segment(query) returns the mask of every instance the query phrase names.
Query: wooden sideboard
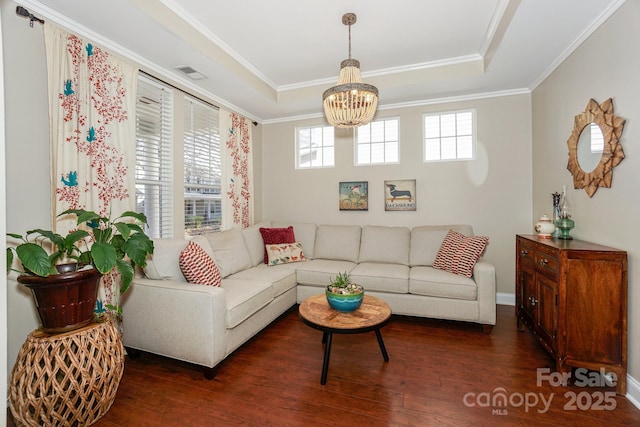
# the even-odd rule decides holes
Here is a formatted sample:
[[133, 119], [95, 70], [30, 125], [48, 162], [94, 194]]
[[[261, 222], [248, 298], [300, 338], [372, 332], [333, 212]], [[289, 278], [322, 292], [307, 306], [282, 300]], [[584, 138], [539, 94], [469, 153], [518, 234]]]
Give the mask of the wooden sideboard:
[[555, 361], [557, 372], [565, 372], [573, 368], [585, 368], [592, 371], [616, 374], [616, 393], [626, 394], [627, 356], [627, 252], [620, 250], [579, 240], [542, 239], [534, 235], [516, 235], [516, 314], [519, 330], [523, 331], [525, 326], [532, 332]]

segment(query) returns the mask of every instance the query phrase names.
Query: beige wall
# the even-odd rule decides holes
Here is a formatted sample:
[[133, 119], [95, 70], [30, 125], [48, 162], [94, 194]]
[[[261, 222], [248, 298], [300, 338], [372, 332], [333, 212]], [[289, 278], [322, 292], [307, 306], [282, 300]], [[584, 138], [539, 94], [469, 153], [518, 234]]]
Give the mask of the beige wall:
[[[532, 97], [533, 129], [533, 216], [551, 212], [552, 200], [550, 194], [566, 185], [576, 227], [571, 234], [578, 238], [623, 249], [628, 252], [629, 268], [629, 350], [629, 375], [640, 380], [640, 291], [638, 287], [640, 283], [640, 199], [637, 195], [640, 172], [638, 161], [640, 157], [640, 130], [637, 119], [640, 115], [640, 56], [636, 53], [640, 42], [640, 2], [628, 1], [535, 90]], [[573, 189], [572, 178], [566, 168], [567, 158], [566, 142], [572, 130], [574, 116], [582, 112], [590, 98], [601, 102], [613, 97], [615, 114], [627, 120], [621, 140], [626, 157], [614, 171], [612, 189], [600, 188], [591, 199], [581, 190]]]
[[[263, 131], [263, 218], [320, 223], [394, 225], [413, 226], [431, 224], [467, 223], [472, 225], [476, 234], [486, 235], [491, 238], [485, 257], [496, 266], [499, 292], [514, 294], [514, 235], [519, 232], [531, 232], [531, 116], [529, 95], [517, 95], [455, 103], [379, 111], [377, 117], [400, 117], [400, 164], [383, 166], [354, 166], [353, 131], [336, 129], [336, 167], [296, 171], [294, 150], [296, 126], [324, 123], [321, 119], [265, 125]], [[477, 112], [477, 160], [460, 162], [426, 163], [422, 162], [422, 115], [427, 112], [474, 108]], [[394, 179], [416, 179], [417, 212], [384, 212], [383, 181]], [[369, 208], [367, 212], [340, 211], [337, 202], [339, 181], [369, 181]]]
[[[50, 201], [49, 134], [46, 69], [42, 26], [36, 24], [31, 29], [27, 20], [17, 19], [15, 14], [16, 2], [2, 1], [1, 7], [5, 93], [6, 195], [6, 228], [8, 232], [22, 233], [27, 229], [51, 227]], [[28, 290], [10, 279], [7, 284], [8, 317], [7, 362], [9, 370], [13, 365], [20, 347], [29, 333], [38, 326], [36, 311]]]

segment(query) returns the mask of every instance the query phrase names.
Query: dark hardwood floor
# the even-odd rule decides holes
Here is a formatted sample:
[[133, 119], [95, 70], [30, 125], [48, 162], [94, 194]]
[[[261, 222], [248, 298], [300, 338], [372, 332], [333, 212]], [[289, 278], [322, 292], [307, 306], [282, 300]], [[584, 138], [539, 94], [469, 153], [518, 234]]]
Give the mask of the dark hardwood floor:
[[[327, 385], [320, 385], [323, 350], [320, 332], [306, 326], [298, 319], [297, 305], [222, 362], [215, 380], [206, 380], [198, 367], [144, 353], [134, 361], [127, 358], [125, 372], [115, 402], [109, 412], [93, 426], [100, 427], [129, 426], [199, 426], [222, 425], [271, 426], [481, 426], [509, 425], [616, 426], [640, 425], [640, 410], [622, 396], [611, 397], [612, 388], [567, 386], [554, 388], [546, 380], [538, 387], [536, 368], [551, 368], [552, 361], [528, 332], [517, 332], [513, 306], [498, 306], [498, 319], [491, 335], [483, 334], [480, 325], [396, 316], [381, 330], [391, 361], [384, 362], [374, 333], [355, 335], [334, 335]], [[506, 405], [499, 401], [500, 396], [506, 396]]]

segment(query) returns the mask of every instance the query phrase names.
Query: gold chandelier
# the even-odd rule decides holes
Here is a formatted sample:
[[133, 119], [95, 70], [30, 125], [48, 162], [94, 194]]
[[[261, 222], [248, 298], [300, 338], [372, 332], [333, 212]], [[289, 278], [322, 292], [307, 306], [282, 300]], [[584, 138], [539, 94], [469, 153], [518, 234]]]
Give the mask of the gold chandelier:
[[348, 13], [342, 16], [342, 23], [349, 26], [349, 58], [342, 61], [337, 85], [326, 90], [323, 94], [323, 102], [325, 114], [329, 123], [335, 127], [346, 128], [356, 127], [370, 122], [375, 114], [378, 102], [378, 91], [376, 87], [363, 82], [359, 68], [360, 64], [358, 60], [351, 58], [351, 25], [356, 22], [356, 14]]

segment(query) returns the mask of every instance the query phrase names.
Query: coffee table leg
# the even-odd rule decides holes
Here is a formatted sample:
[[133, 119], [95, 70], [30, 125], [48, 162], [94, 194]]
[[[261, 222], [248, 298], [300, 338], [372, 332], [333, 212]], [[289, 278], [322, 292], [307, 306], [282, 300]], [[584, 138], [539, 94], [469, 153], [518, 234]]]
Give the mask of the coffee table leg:
[[325, 385], [326, 383], [328, 368], [331, 348], [332, 338], [332, 333], [325, 332], [323, 338], [327, 339], [326, 340], [326, 344], [323, 365], [321, 379], [321, 385]]
[[376, 329], [375, 331], [378, 342], [383, 356], [384, 360], [388, 362], [389, 358], [382, 338], [381, 333], [379, 329]]

